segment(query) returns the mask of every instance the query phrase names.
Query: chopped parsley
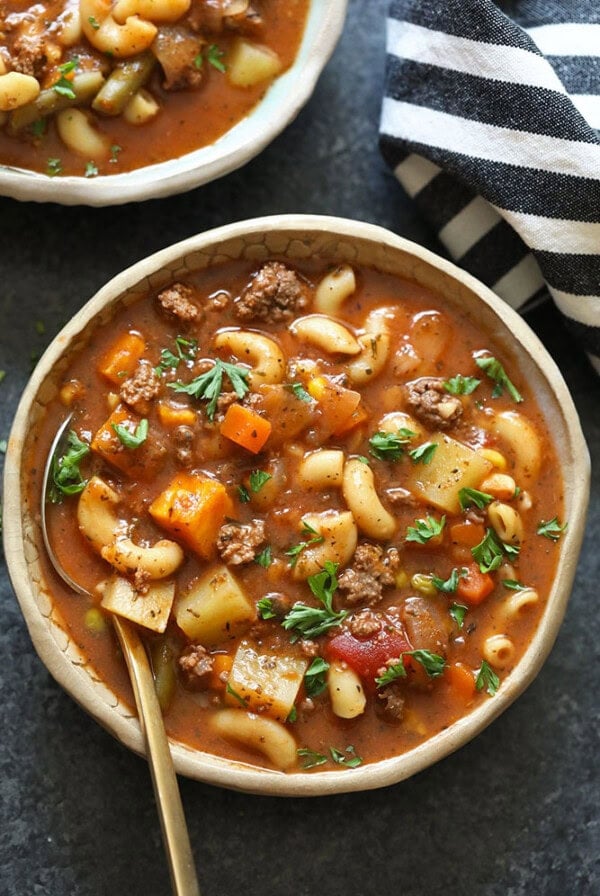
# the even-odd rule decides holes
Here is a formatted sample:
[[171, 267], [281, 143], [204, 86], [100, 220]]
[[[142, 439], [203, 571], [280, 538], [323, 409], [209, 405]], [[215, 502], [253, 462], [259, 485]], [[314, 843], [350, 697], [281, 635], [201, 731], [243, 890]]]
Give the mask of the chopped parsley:
[[297, 753], [302, 762], [302, 769], [307, 770], [311, 768], [325, 764], [328, 760], [327, 756], [312, 750], [306, 747], [297, 749]]
[[112, 144], [110, 148], [111, 156], [110, 163], [116, 164], [118, 160], [118, 154], [122, 151], [122, 147], [116, 144]]
[[84, 175], [87, 178], [95, 177], [98, 176], [98, 170], [97, 166], [94, 161], [88, 161], [86, 164]]
[[404, 453], [405, 447], [410, 440], [415, 437], [416, 433], [406, 428], [401, 428], [395, 432], [390, 432], [378, 431], [369, 439], [370, 453], [378, 459], [386, 461], [398, 461]]
[[49, 494], [51, 502], [60, 503], [64, 496], [69, 496], [80, 493], [86, 486], [87, 480], [82, 477], [80, 469], [80, 463], [90, 452], [89, 445], [80, 439], [74, 431], [70, 429], [68, 433], [65, 453], [59, 457], [54, 457], [52, 461]]
[[469, 487], [465, 487], [460, 489], [458, 493], [459, 501], [462, 510], [466, 510], [471, 506], [475, 506], [478, 508], [483, 510], [487, 505], [493, 501], [493, 496], [487, 493]]
[[477, 675], [475, 683], [477, 690], [481, 691], [485, 688], [487, 692], [490, 696], [495, 696], [500, 684], [500, 679], [487, 662], [483, 660]]
[[210, 421], [214, 420], [218, 398], [223, 388], [223, 374], [228, 377], [234, 390], [239, 398], [243, 398], [249, 390], [248, 379], [250, 373], [247, 369], [216, 359], [213, 368], [194, 378], [190, 383], [186, 384], [178, 381], [167, 385], [176, 392], [188, 394], [194, 398], [208, 401], [206, 412]]
[[505, 579], [502, 581], [502, 585], [506, 588], [510, 590], [517, 591], [526, 590], [527, 586], [517, 580]]
[[321, 657], [315, 657], [312, 661], [305, 674], [304, 679], [304, 683], [307, 696], [312, 698], [321, 694], [326, 688], [327, 684], [325, 675], [330, 667], [329, 663]]
[[181, 361], [193, 361], [196, 355], [198, 344], [197, 339], [188, 339], [178, 335], [175, 339], [176, 354], [167, 348], [161, 350], [160, 360], [158, 365], [155, 368], [155, 372], [159, 375], [169, 369], [176, 369]]
[[545, 537], [555, 542], [558, 541], [563, 533], [567, 528], [568, 523], [560, 524], [556, 516], [552, 520], [540, 522], [537, 529], [537, 534]]
[[317, 608], [299, 602], [295, 604], [286, 615], [282, 622], [283, 628], [292, 632], [292, 642], [302, 638], [311, 639], [325, 633], [332, 628], [340, 625], [349, 613], [344, 610], [337, 612], [332, 607], [333, 595], [338, 587], [337, 572], [338, 564], [331, 561], [326, 561], [322, 570], [312, 576], [308, 577], [307, 582], [314, 596], [318, 599], [322, 606]]
[[461, 374], [457, 374], [456, 376], [450, 378], [443, 383], [443, 386], [445, 390], [454, 395], [467, 395], [472, 394], [479, 385], [481, 381], [473, 377], [466, 377]]
[[61, 175], [63, 170], [61, 158], [47, 158], [47, 167], [46, 172], [49, 177], [52, 177]]
[[431, 575], [431, 580], [437, 590], [446, 593], [454, 593], [457, 589], [460, 578], [464, 578], [467, 574], [467, 570], [462, 567], [460, 571], [454, 567], [448, 579], [444, 580], [435, 575]]
[[266, 483], [272, 478], [271, 474], [261, 470], [255, 470], [250, 473], [249, 480], [250, 489], [254, 493], [258, 493]]
[[398, 663], [388, 665], [382, 675], [375, 678], [375, 683], [378, 688], [384, 687], [401, 678], [407, 678], [407, 673], [404, 664], [401, 659]]
[[305, 402], [309, 402], [313, 401], [311, 395], [306, 391], [301, 383], [295, 382], [296, 383], [287, 384], [286, 387], [288, 390], [292, 391], [296, 398], [300, 400]]
[[226, 71], [226, 66], [222, 60], [225, 54], [216, 44], [211, 44], [206, 51], [206, 58], [209, 64], [219, 71], [223, 73]]
[[112, 424], [113, 429], [122, 445], [129, 450], [134, 450], [140, 447], [147, 439], [149, 425], [148, 420], [144, 417], [139, 423], [133, 432], [123, 424]]
[[333, 761], [337, 764], [351, 768], [356, 768], [363, 762], [362, 758], [356, 754], [354, 746], [350, 746], [346, 747], [345, 751], [341, 751], [333, 747], [330, 747], [330, 754]]
[[476, 363], [495, 384], [492, 394], [494, 398], [501, 396], [505, 388], [515, 403], [519, 403], [524, 400], [514, 385], [508, 377], [501, 363], [495, 357], [491, 356], [483, 358], [476, 358]]
[[238, 488], [238, 498], [241, 503], [248, 503], [251, 499], [250, 495], [247, 488], [243, 485], [239, 485]]
[[500, 540], [493, 529], [488, 528], [483, 539], [479, 544], [472, 548], [471, 552], [482, 573], [488, 573], [497, 570], [502, 563], [504, 554], [515, 560], [519, 553], [519, 547], [507, 544]]
[[255, 562], [263, 568], [267, 568], [271, 565], [272, 561], [272, 557], [271, 546], [267, 545], [264, 549], [255, 556]]
[[247, 708], [247, 698], [241, 696], [227, 681], [226, 688], [226, 693], [233, 697], [237, 701], [244, 707]]
[[96, 18], [92, 15], [88, 16], [88, 21], [90, 25], [94, 30], [98, 30], [100, 27], [100, 25]]
[[404, 655], [411, 656], [421, 664], [430, 678], [435, 678], [441, 676], [444, 671], [446, 663], [445, 658], [428, 650], [421, 649], [417, 649], [412, 651], [407, 651]]
[[468, 607], [464, 605], [456, 603], [453, 603], [449, 609], [449, 613], [456, 623], [459, 629], [463, 628], [465, 616], [468, 610]]
[[422, 544], [426, 544], [429, 540], [440, 535], [444, 528], [446, 519], [445, 515], [438, 521], [433, 517], [428, 515], [426, 519], [419, 519], [415, 520], [415, 525], [407, 527], [406, 541]]
[[286, 556], [290, 557], [290, 564], [292, 568], [296, 565], [300, 553], [310, 546], [324, 542], [324, 536], [303, 520], [302, 525], [302, 534], [309, 534], [314, 536], [308, 540], [303, 541], [289, 548], [285, 553]]
[[439, 445], [434, 442], [428, 442], [408, 452], [414, 464], [421, 463], [425, 465], [430, 464], [434, 454]]
[[[76, 95], [72, 85], [72, 75], [79, 63], [78, 57], [75, 58], [58, 66], [58, 70], [60, 73], [60, 78], [51, 88], [58, 94], [72, 100], [76, 98]], [[71, 78], [67, 77], [71, 74]]]
[[257, 610], [261, 619], [266, 620], [276, 618], [276, 614], [273, 608], [272, 598], [264, 597], [257, 602]]

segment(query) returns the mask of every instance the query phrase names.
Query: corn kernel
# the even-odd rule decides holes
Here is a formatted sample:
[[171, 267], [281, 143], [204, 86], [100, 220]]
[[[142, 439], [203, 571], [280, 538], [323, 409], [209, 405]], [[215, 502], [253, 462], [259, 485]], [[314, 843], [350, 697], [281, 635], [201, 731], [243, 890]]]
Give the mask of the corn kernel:
[[86, 629], [94, 634], [101, 634], [106, 631], [107, 625], [106, 619], [101, 610], [96, 607], [91, 607], [86, 612], [84, 618], [84, 622]]
[[507, 469], [507, 462], [505, 457], [498, 451], [494, 449], [481, 448], [478, 453], [492, 464], [498, 469], [503, 470]]
[[431, 576], [419, 573], [415, 573], [411, 579], [411, 586], [417, 591], [426, 596], [432, 597], [437, 594], [437, 589], [436, 589]]

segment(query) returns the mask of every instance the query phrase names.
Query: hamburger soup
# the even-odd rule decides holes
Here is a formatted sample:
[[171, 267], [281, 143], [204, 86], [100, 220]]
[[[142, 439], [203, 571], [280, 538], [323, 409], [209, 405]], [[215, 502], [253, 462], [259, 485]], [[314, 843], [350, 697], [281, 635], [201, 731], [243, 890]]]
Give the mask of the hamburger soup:
[[495, 696], [526, 649], [545, 606], [564, 529], [562, 486], [550, 436], [534, 395], [510, 356], [468, 317], [419, 285], [369, 269], [309, 260], [292, 265], [274, 258], [263, 262], [234, 261], [189, 275], [123, 308], [94, 328], [86, 345], [70, 356], [56, 398], [48, 405], [27, 458], [26, 500], [33, 514], [39, 506], [44, 462], [54, 434], [68, 413], [72, 415], [69, 441], [54, 466], [48, 501], [50, 539], [65, 569], [94, 595], [90, 599], [70, 593], [44, 560], [45, 573], [65, 629], [103, 681], [132, 706], [128, 677], [109, 619], [114, 611], [138, 624], [150, 655], [169, 737], [203, 751], [288, 772], [350, 768], [404, 753]]

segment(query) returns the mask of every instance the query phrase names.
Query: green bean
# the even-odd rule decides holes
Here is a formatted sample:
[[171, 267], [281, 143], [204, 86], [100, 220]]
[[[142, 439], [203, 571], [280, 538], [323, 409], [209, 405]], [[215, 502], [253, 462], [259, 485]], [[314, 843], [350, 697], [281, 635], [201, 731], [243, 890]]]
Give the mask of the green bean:
[[57, 92], [52, 87], [42, 90], [34, 101], [14, 110], [10, 115], [7, 127], [8, 133], [13, 136], [26, 127], [39, 119], [47, 117], [67, 107], [78, 106], [88, 104], [102, 86], [104, 82], [104, 77], [100, 71], [87, 71], [76, 75], [71, 82], [71, 86], [74, 96], [70, 97]]
[[157, 61], [152, 53], [145, 53], [136, 57], [125, 60], [115, 66], [102, 88], [95, 97], [92, 104], [94, 111], [107, 116], [116, 116], [120, 114], [134, 95], [148, 80]]

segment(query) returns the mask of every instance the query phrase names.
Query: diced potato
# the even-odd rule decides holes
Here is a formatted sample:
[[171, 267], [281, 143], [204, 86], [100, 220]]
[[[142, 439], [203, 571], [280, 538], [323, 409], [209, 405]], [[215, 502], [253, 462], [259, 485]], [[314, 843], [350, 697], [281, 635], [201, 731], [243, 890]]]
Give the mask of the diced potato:
[[178, 625], [190, 639], [206, 646], [214, 646], [226, 640], [238, 637], [256, 620], [256, 612], [254, 604], [246, 595], [234, 577], [225, 566], [217, 566], [191, 585], [189, 590], [177, 601], [175, 609], [175, 618]]
[[226, 516], [233, 515], [233, 502], [222, 483], [199, 474], [181, 473], [175, 476], [165, 491], [158, 496], [149, 507], [149, 513], [160, 526], [170, 532], [178, 541], [182, 542], [205, 559], [209, 559], [215, 554], [218, 531]]
[[285, 721], [289, 715], [295, 701], [309, 662], [304, 658], [284, 655], [280, 656], [269, 653], [261, 654], [251, 643], [243, 641], [238, 648], [229, 677], [227, 699], [229, 703], [236, 704], [243, 702], [249, 711], [265, 713], [279, 721]]
[[94, 435], [90, 446], [93, 451], [99, 454], [109, 463], [133, 479], [147, 481], [153, 478], [163, 464], [165, 453], [165, 449], [159, 446], [151, 433], [147, 438], [138, 448], [131, 449], [124, 446], [121, 442], [114, 429], [114, 425], [122, 425], [134, 433], [141, 419], [135, 412], [123, 405], [118, 405], [105, 422]]
[[269, 48], [249, 41], [243, 38], [239, 38], [234, 41], [232, 49], [227, 58], [227, 75], [231, 84], [240, 87], [251, 87], [275, 76], [281, 71], [282, 65], [278, 54]]
[[175, 593], [175, 584], [171, 581], [163, 581], [151, 583], [146, 593], [138, 593], [129, 580], [118, 576], [113, 576], [106, 585], [100, 605], [105, 609], [153, 631], [160, 633], [165, 632]]
[[412, 467], [407, 485], [414, 492], [425, 501], [449, 513], [456, 513], [460, 512], [459, 490], [466, 487], [477, 488], [479, 484], [493, 469], [492, 464], [484, 458], [479, 453], [446, 435], [438, 434], [430, 440], [438, 445], [429, 464], [417, 464]]

